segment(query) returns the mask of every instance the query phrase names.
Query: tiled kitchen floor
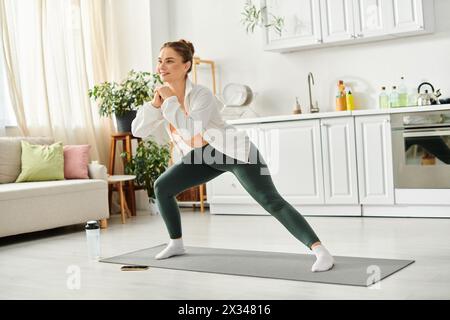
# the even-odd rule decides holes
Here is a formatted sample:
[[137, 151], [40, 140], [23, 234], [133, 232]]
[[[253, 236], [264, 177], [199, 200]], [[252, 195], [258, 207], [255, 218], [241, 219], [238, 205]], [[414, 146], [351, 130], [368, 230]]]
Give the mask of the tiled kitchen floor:
[[[450, 219], [384, 218], [320, 217], [306, 217], [333, 255], [407, 259], [415, 259], [415, 263], [383, 280], [377, 288], [369, 288], [205, 273], [153, 268], [137, 272], [122, 272], [119, 265], [87, 261], [85, 237], [83, 225], [74, 226], [0, 239], [0, 299], [276, 299], [450, 299]], [[235, 216], [202, 214], [187, 208], [182, 208], [182, 219], [185, 245], [267, 251], [279, 251], [297, 253], [309, 253], [307, 249], [290, 234], [277, 220], [270, 216]], [[109, 228], [101, 233], [102, 256], [107, 257], [161, 244], [167, 241], [166, 229], [160, 216], [151, 216], [139, 211], [138, 217], [131, 217], [124, 226], [120, 222], [120, 216], [114, 215], [109, 222]], [[80, 287], [72, 289], [75, 270], [80, 270]]]

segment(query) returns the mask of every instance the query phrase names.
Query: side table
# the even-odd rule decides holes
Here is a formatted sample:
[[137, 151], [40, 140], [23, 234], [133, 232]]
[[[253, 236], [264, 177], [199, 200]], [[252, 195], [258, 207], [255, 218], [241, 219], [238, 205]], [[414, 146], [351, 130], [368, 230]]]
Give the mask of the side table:
[[[132, 156], [132, 140], [136, 139], [138, 143], [143, 139], [138, 137], [134, 137], [131, 132], [119, 132], [111, 135], [110, 155], [109, 164], [109, 169], [108, 173], [111, 175], [114, 175], [116, 153], [117, 145], [116, 147], [118, 141], [122, 141], [123, 149], [124, 152], [127, 152], [127, 157], [123, 161], [124, 165], [131, 160]], [[136, 214], [135, 194], [135, 190], [144, 189], [141, 187], [135, 186], [133, 181], [125, 184], [124, 189], [126, 192], [126, 197], [129, 202], [132, 215]], [[108, 199], [111, 207], [111, 196], [114, 188], [111, 186], [108, 193]]]
[[123, 188], [124, 186], [124, 182], [132, 181], [137, 177], [133, 175], [109, 175], [108, 178], [108, 183], [114, 185], [114, 184], [118, 185], [118, 189], [120, 197], [121, 213], [122, 222], [123, 224], [126, 222], [125, 213], [129, 219], [130, 216], [131, 218], [131, 212], [127, 204], [126, 200], [124, 196], [124, 192]]

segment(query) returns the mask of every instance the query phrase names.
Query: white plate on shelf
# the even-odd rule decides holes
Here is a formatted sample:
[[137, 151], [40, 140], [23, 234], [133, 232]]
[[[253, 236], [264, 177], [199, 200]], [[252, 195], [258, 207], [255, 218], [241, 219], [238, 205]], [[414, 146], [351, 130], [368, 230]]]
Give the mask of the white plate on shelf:
[[234, 83], [230, 83], [225, 86], [223, 92], [223, 101], [226, 106], [242, 106], [247, 105], [251, 102], [252, 98], [252, 91], [248, 86], [240, 84]]

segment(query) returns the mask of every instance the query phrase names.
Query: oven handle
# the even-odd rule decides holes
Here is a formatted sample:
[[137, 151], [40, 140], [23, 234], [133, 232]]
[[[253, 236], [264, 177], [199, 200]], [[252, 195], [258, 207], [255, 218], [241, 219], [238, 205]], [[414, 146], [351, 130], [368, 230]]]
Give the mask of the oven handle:
[[408, 132], [404, 132], [403, 135], [405, 138], [410, 137], [422, 137], [435, 136], [450, 135], [450, 130], [439, 130], [437, 131], [430, 131]]

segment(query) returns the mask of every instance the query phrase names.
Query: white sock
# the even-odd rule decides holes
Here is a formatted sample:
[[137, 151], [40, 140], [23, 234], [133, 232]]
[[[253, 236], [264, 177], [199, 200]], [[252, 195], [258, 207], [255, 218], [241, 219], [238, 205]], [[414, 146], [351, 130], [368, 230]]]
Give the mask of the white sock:
[[185, 253], [185, 251], [183, 243], [182, 238], [178, 238], [180, 239], [170, 239], [170, 241], [167, 247], [162, 251], [155, 256], [156, 259], [164, 259], [177, 255], [181, 255]]
[[316, 261], [313, 265], [311, 270], [314, 272], [326, 271], [330, 269], [331, 269], [334, 264], [334, 260], [333, 258], [326, 248], [322, 245], [317, 245], [319, 246], [315, 246], [312, 250], [316, 256], [317, 260]]

